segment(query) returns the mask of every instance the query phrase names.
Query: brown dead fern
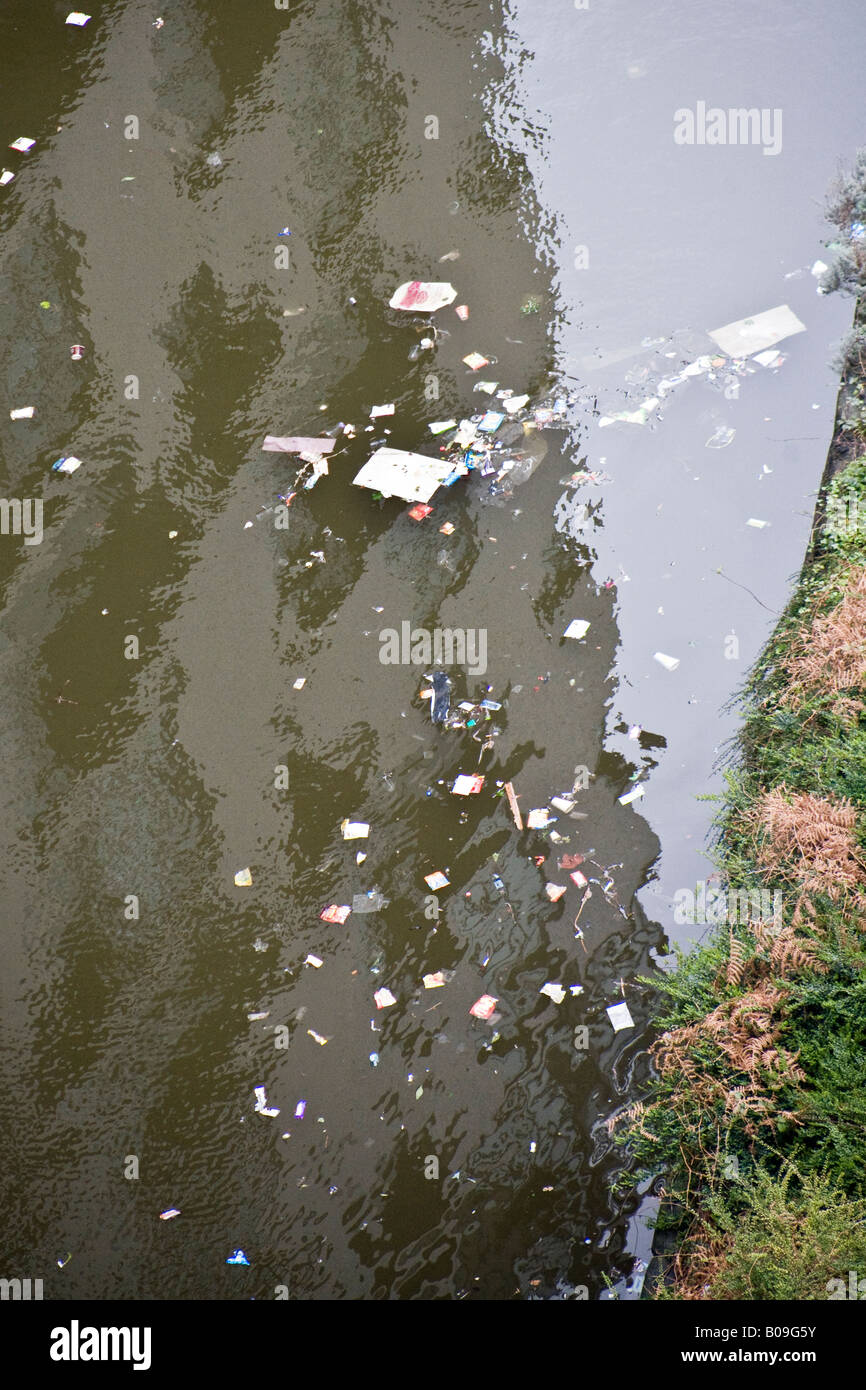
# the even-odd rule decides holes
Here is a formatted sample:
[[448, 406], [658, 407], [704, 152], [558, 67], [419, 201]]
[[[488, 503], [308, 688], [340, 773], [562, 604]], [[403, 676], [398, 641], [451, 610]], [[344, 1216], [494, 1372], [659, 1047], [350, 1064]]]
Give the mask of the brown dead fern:
[[729, 952], [726, 973], [726, 982], [729, 987], [740, 985], [747, 963], [746, 954], [742, 942], [736, 937], [731, 929], [729, 933]]
[[[696, 1101], [695, 1084], [706, 1078], [705, 1069], [699, 1071], [694, 1052], [696, 1044], [709, 1041], [717, 1048], [735, 1074], [739, 1074], [735, 1088], [741, 1090], [743, 1101], [759, 1102], [748, 1107], [752, 1113], [764, 1111], [772, 1103], [761, 1094], [766, 1086], [775, 1089], [785, 1082], [806, 1080], [796, 1055], [782, 1046], [780, 1009], [787, 996], [786, 987], [764, 979], [743, 995], [721, 1003], [698, 1022], [665, 1033], [653, 1046], [652, 1052], [661, 1077], [689, 1084], [692, 1099]], [[708, 1102], [723, 1096], [727, 1110], [729, 1090], [715, 1082], [705, 1098]]]
[[861, 859], [856, 838], [858, 813], [847, 799], [833, 800], [808, 793], [793, 793], [783, 784], [762, 794], [744, 818], [751, 829], [758, 864], [769, 874], [787, 871], [809, 892], [823, 892], [836, 899], [843, 890], [862, 890], [866, 885], [866, 867]]
[[795, 636], [790, 651], [781, 664], [790, 682], [781, 698], [781, 702], [796, 708], [802, 701], [802, 697], [815, 692], [840, 694], [844, 691], [854, 691], [866, 685], [866, 567], [852, 567], [843, 578], [845, 593], [840, 603], [828, 613], [815, 618], [810, 626]]
[[805, 970], [826, 974], [829, 967], [819, 957], [815, 948], [809, 941], [801, 936], [796, 935], [793, 926], [789, 924], [777, 933], [770, 948], [770, 960], [776, 974], [784, 978], [789, 978], [793, 975]]
[[725, 1267], [733, 1242], [733, 1236], [717, 1234], [701, 1223], [696, 1223], [696, 1228], [684, 1240], [674, 1261], [673, 1270], [678, 1297], [687, 1301], [700, 1301], [717, 1297], [712, 1292], [713, 1285]]

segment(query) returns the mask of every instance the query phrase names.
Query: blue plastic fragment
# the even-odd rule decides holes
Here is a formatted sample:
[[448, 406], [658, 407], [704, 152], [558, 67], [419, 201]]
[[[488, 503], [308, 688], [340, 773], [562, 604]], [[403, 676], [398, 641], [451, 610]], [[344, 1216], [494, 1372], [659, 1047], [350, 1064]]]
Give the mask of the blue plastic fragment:
[[228, 1265], [239, 1265], [250, 1266], [250, 1261], [246, 1256], [242, 1249], [236, 1249], [233, 1254], [224, 1261]]
[[486, 432], [493, 432], [499, 427], [505, 418], [505, 414], [493, 411], [487, 411], [478, 426], [478, 430]]
[[433, 687], [433, 696], [431, 714], [432, 723], [445, 722], [450, 706], [450, 684], [448, 676], [443, 672], [435, 670], [430, 681]]

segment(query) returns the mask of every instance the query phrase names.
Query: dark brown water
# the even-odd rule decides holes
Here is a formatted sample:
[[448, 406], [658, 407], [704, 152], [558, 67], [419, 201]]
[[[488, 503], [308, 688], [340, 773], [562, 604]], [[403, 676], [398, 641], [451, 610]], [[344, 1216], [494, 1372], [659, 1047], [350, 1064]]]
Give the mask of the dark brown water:
[[[705, 95], [686, 75], [707, 38], [679, 24], [692, 7], [668, 4], [644, 31], [643, 6], [580, 15], [563, 5], [389, 4], [177, 5], [105, 4], [82, 31], [63, 24], [67, 7], [7, 0], [0, 15], [3, 146], [25, 134], [38, 144], [4, 161], [17, 178], [1, 190], [3, 406], [0, 439], [6, 497], [45, 498], [43, 543], [0, 537], [3, 808], [4, 1276], [44, 1277], [46, 1298], [339, 1298], [556, 1298], [630, 1276], [638, 1199], [614, 1191], [624, 1163], [604, 1125], [644, 1073], [649, 995], [634, 981], [668, 950], [670, 892], [700, 875], [714, 749], [734, 724], [718, 715], [773, 618], [749, 597], [716, 611], [699, 585], [721, 565], [777, 609], [801, 554], [833, 416], [829, 345], [845, 328], [846, 307], [817, 298], [806, 267], [820, 251], [823, 186], [856, 137], [835, 61], [855, 67], [858, 54], [824, 38], [833, 17], [798, 4], [707, 20], [730, 103], [782, 104], [772, 87], [735, 91], [745, 48], [788, 34], [777, 55], [794, 121], [805, 104], [801, 68], [815, 59], [808, 99], [819, 135], [792, 143], [760, 204], [747, 176], [708, 175], [700, 224], [667, 145], [646, 136], [650, 108], [669, 142], [671, 109]], [[507, 499], [459, 482], [422, 524], [350, 483], [374, 439], [433, 453], [427, 422], [474, 413], [483, 400], [461, 358], [474, 350], [496, 360], [478, 375], [537, 398], [569, 396], [568, 428], [534, 434], [532, 476]], [[780, 375], [744, 379], [740, 401], [691, 383], [655, 427], [598, 431], [592, 407], [622, 409], [660, 339], [693, 356], [707, 350], [703, 330], [784, 301], [808, 321]], [[472, 734], [434, 727], [418, 694], [423, 667], [381, 664], [379, 633], [402, 624], [485, 630], [487, 671], [452, 668], [453, 701], [490, 695], [499, 734], [479, 758], [486, 788], [465, 802], [449, 794], [453, 778], [480, 765]], [[293, 482], [293, 460], [260, 451], [264, 434], [315, 434], [345, 421], [358, 430], [314, 490], [298, 492], [282, 531], [269, 510]], [[394, 287], [410, 278], [451, 279], [471, 318], [437, 314], [450, 336], [412, 362], [416, 324], [386, 307]], [[580, 765], [593, 775], [557, 845], [514, 827], [496, 783], [513, 780], [525, 812], [570, 789]], [[772, 416], [789, 476], [769, 532], [746, 531]], [[615, 481], [580, 530], [561, 480], [580, 467], [606, 468]], [[561, 856], [580, 854], [596, 884], [574, 933], [580, 890], [549, 904], [543, 882], [569, 882]], [[598, 162], [646, 138], [656, 190]], [[332, 925], [319, 912], [373, 888], [388, 905]], [[755, 214], [748, 246], [721, 221], [721, 187]], [[721, 404], [737, 411], [738, 445], [705, 455]], [[644, 802], [620, 807], [630, 776], [659, 766]], [[574, 280], [571, 241], [588, 242], [599, 277]], [[677, 617], [672, 635], [651, 629], [664, 579]], [[624, 993], [637, 1027], [614, 1034], [605, 1010]], [[484, 992], [499, 998], [497, 1023], [476, 1022], [467, 1011]], [[450, 877], [435, 917], [423, 876], [440, 868]], [[744, 636], [740, 665], [720, 659], [729, 622]], [[558, 1005], [538, 991], [548, 980], [584, 989]], [[344, 817], [370, 822], [369, 841], [342, 840]], [[671, 676], [651, 661], [657, 647], [688, 658]], [[644, 105], [639, 64], [655, 71], [656, 104]], [[573, 617], [592, 622], [585, 642], [560, 639]], [[256, 1114], [254, 1087], [264, 1085], [276, 1118]], [[734, 497], [737, 526], [708, 523]], [[68, 453], [83, 461], [71, 477], [50, 471]], [[423, 975], [454, 972], [445, 988], [424, 989]], [[367, 434], [371, 405], [397, 406]], [[7, 411], [30, 403], [34, 420], [10, 422]], [[372, 996], [384, 986], [398, 1003], [378, 1011]], [[249, 1268], [224, 1262], [240, 1246]]]

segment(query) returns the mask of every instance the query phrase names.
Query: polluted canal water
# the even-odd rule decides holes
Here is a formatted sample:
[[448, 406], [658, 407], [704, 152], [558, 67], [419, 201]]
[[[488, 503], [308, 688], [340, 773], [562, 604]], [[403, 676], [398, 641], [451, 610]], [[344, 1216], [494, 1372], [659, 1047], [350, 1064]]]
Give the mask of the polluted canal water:
[[[0, 643], [7, 781], [1, 818], [4, 876], [5, 1257], [12, 1271], [40, 1269], [48, 1299], [375, 1299], [591, 1299], [640, 1296], [654, 1196], [621, 1183], [631, 1161], [610, 1130], [649, 1073], [653, 971], [695, 933], [674, 925], [673, 896], [703, 876], [718, 751], [737, 723], [724, 708], [765, 639], [802, 557], [833, 418], [832, 342], [847, 328], [845, 304], [815, 295], [824, 186], [857, 134], [837, 91], [856, 88], [856, 50], [816, 60], [818, 18], [802, 2], [768, 7], [787, 34], [765, 102], [789, 121], [782, 150], [680, 148], [673, 113], [718, 90], [741, 105], [740, 43], [764, 27], [741, 0], [689, 27], [690, 6], [626, 4], [616, 15], [549, 3], [266, 6], [187, 0], [162, 16], [135, 0], [70, 20], [9, 0], [0, 16], [8, 173], [0, 190], [4, 250], [2, 455], [6, 496], [40, 502], [41, 535], [3, 535]], [[821, 134], [805, 140], [802, 65], [816, 63], [807, 110]]]

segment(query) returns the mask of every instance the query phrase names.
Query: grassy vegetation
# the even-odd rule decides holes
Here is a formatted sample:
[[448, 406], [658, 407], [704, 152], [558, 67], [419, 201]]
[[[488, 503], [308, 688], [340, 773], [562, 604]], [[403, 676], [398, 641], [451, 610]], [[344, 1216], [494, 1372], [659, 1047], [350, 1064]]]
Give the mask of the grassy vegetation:
[[834, 443], [810, 553], [793, 597], [741, 695], [744, 722], [718, 821], [717, 869], [729, 888], [762, 888], [783, 894], [779, 916], [719, 927], [706, 945], [680, 956], [677, 971], [652, 982], [661, 994], [654, 1083], [641, 1105], [631, 1107], [622, 1137], [636, 1156], [640, 1173], [664, 1172], [663, 1221], [676, 1229], [676, 1252], [652, 1292], [658, 1298], [767, 1300], [828, 1298], [832, 1280], [866, 1276], [866, 635], [866, 230], [866, 160], [865, 151], [831, 196], [830, 216], [840, 231], [825, 286], [857, 295], [855, 327], [839, 357], [844, 381]]

